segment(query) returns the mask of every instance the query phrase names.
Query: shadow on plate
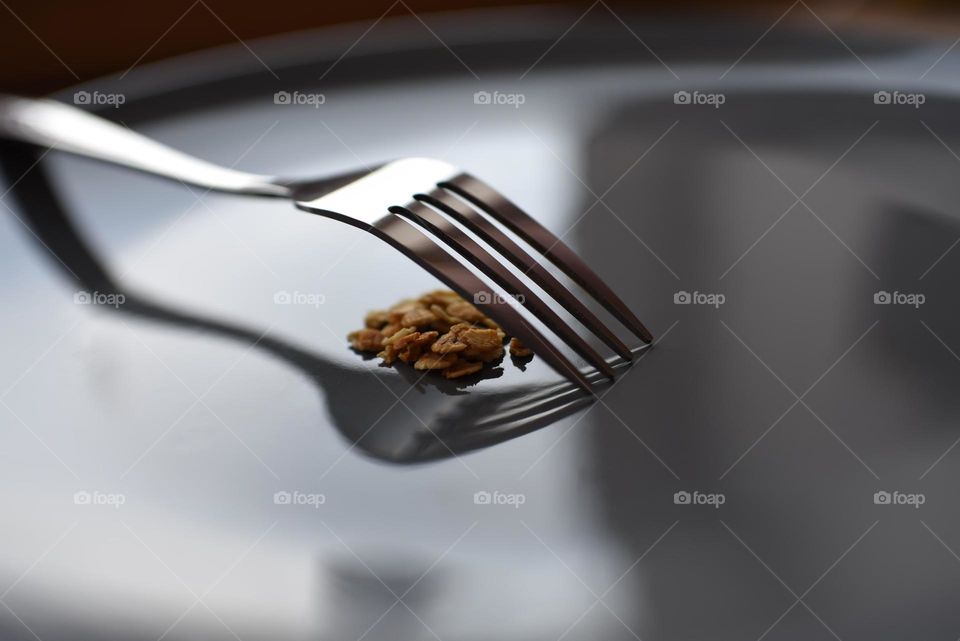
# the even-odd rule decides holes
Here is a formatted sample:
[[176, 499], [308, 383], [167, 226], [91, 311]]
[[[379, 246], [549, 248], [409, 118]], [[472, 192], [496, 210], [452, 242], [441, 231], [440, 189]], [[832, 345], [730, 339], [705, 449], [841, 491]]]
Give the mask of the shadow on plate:
[[[9, 143], [0, 146], [0, 163], [13, 184], [9, 193], [19, 202], [25, 221], [45, 248], [44, 256], [54, 255], [60, 268], [84, 290], [125, 296], [125, 304], [119, 307], [101, 306], [108, 313], [126, 314], [192, 331], [204, 332], [228, 338], [271, 354], [300, 370], [325, 392], [326, 406], [333, 422], [344, 437], [373, 458], [394, 463], [417, 463], [440, 459], [496, 444], [542, 428], [583, 408], [592, 401], [570, 384], [514, 386], [493, 391], [469, 390], [449, 380], [431, 380], [410, 369], [371, 371], [366, 369], [345, 367], [308, 350], [235, 322], [205, 316], [141, 294], [120, 285], [79, 232], [54, 187], [35, 148]], [[401, 402], [390, 399], [370, 399], [371, 375], [379, 379]], [[426, 387], [436, 387], [440, 394], [427, 393]], [[477, 383], [480, 377], [469, 379], [468, 384]], [[599, 376], [591, 380], [602, 383]]]

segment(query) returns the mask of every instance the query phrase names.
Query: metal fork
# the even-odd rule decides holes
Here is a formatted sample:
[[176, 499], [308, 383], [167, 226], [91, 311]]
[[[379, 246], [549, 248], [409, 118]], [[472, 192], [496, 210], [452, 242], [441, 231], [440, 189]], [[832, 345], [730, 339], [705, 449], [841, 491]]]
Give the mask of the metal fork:
[[[513, 264], [622, 358], [631, 359], [632, 351], [565, 286], [497, 225], [509, 229], [564, 272], [645, 343], [651, 343], [652, 335], [610, 288], [561, 240], [489, 185], [447, 163], [434, 159], [406, 158], [346, 174], [314, 180], [290, 180], [229, 169], [189, 156], [105, 119], [55, 101], [0, 95], [0, 137], [73, 153], [218, 192], [290, 199], [302, 211], [329, 217], [373, 233], [410, 258], [474, 304], [532, 350], [560, 374], [590, 393], [590, 380], [541, 331], [510, 304], [497, 297], [493, 285], [501, 287], [554, 334], [604, 375], [612, 378], [615, 370], [563, 319], [504, 264]], [[496, 251], [494, 255], [463, 230], [467, 229]], [[463, 259], [478, 271], [471, 270], [458, 257]]]

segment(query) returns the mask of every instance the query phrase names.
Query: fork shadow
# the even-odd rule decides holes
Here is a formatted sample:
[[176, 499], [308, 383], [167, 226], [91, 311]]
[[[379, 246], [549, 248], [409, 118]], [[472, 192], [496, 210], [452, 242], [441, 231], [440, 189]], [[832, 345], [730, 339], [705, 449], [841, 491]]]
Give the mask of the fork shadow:
[[[0, 164], [12, 184], [9, 194], [19, 203], [23, 219], [44, 249], [43, 254], [56, 262], [58, 268], [81, 289], [124, 296], [123, 306], [98, 306], [98, 312], [123, 314], [187, 330], [227, 338], [269, 354], [296, 368], [324, 392], [327, 413], [341, 435], [369, 457], [390, 463], [413, 464], [442, 459], [510, 440], [553, 423], [587, 406], [592, 400], [570, 383], [513, 386], [492, 391], [466, 390], [463, 384], [421, 376], [419, 372], [402, 368], [374, 370], [346, 367], [285, 340], [229, 320], [210, 317], [131, 290], [116, 280], [73, 222], [65, 203], [59, 198], [37, 150], [17, 143], [0, 144]], [[396, 404], [392, 398], [372, 403], [369, 392], [372, 375], [404, 401]], [[607, 380], [597, 374], [591, 380], [601, 385]], [[469, 386], [483, 379], [479, 375], [466, 382]], [[629, 364], [621, 361], [617, 366], [625, 369]], [[499, 376], [495, 369], [488, 377]], [[440, 393], [429, 393], [430, 386]]]

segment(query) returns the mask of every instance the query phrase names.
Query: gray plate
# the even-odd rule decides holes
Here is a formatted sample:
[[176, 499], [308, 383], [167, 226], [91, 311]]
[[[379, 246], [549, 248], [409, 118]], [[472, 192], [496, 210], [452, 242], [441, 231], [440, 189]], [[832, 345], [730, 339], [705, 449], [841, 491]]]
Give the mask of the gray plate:
[[[342, 340], [370, 305], [432, 288], [432, 279], [374, 238], [279, 203], [206, 194], [53, 153], [19, 179], [4, 199], [17, 215], [3, 217], [3, 408], [0, 583], [0, 625], [4, 638], [481, 639], [830, 639], [956, 638], [960, 629], [955, 603], [960, 584], [960, 525], [955, 508], [960, 331], [955, 282], [960, 272], [958, 198], [957, 58], [946, 43], [906, 42], [779, 25], [758, 41], [768, 25], [618, 20], [599, 6], [557, 42], [578, 15], [527, 13], [442, 18], [382, 22], [338, 61], [365, 28], [349, 27], [179, 59], [86, 86], [86, 92], [124, 93], [126, 104], [104, 113], [188, 152], [251, 171], [310, 176], [412, 154], [441, 157], [482, 176], [569, 240], [626, 299], [661, 341], [595, 405], [579, 412], [541, 363], [460, 389], [423, 384], [350, 353]], [[121, 308], [74, 303], [108, 277], [129, 292]], [[274, 104], [276, 91], [325, 95], [320, 107]], [[6, 150], [4, 161], [12, 183], [33, 163], [21, 150]], [[477, 91], [523, 95], [523, 105], [474, 104]], [[276, 305], [277, 292], [296, 293], [304, 304]], [[77, 235], [66, 233], [63, 213], [76, 222]]]

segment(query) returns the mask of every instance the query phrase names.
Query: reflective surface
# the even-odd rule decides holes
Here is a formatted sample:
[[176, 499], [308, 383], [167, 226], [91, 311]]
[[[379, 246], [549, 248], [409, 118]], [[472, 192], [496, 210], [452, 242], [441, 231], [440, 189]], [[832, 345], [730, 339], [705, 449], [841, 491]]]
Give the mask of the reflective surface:
[[[375, 233], [481, 309], [513, 337], [532, 347], [557, 372], [592, 395], [590, 383], [550, 340], [508, 305], [489, 306], [486, 301], [495, 286], [502, 287], [559, 337], [559, 342], [576, 350], [592, 366], [613, 379], [613, 371], [596, 351], [549, 308], [547, 303], [499, 264], [507, 260], [479, 244], [429, 205], [413, 199], [416, 194], [438, 190], [442, 184], [474, 183], [467, 191], [484, 192], [476, 217], [506, 207], [521, 227], [533, 229], [546, 239], [536, 246], [579, 282], [599, 282], [599, 278], [578, 260], [575, 267], [558, 259], [559, 248], [572, 255], [563, 242], [483, 182], [464, 175], [444, 161], [421, 158], [404, 158], [367, 169], [348, 170], [339, 176], [312, 178], [304, 184], [225, 168], [184, 153], [121, 125], [57, 101], [0, 95], [0, 132], [5, 140], [32, 144], [42, 149], [69, 152], [199, 188], [231, 194], [284, 197], [295, 201], [298, 207]], [[626, 360], [631, 358], [630, 350], [606, 330], [601, 334]], [[461, 256], [481, 272], [475, 275], [459, 264]], [[648, 331], [641, 326], [639, 333], [646, 343], [652, 342]], [[610, 292], [606, 293], [620, 309], [624, 305]], [[588, 329], [599, 325], [594, 316], [586, 313], [594, 323], [587, 323]], [[395, 218], [401, 214], [414, 225], [406, 225]], [[566, 296], [554, 298], [561, 304], [573, 294], [565, 292]], [[479, 202], [473, 195], [468, 208]], [[596, 296], [597, 287], [587, 287]], [[31, 165], [43, 158], [39, 153]], [[481, 274], [493, 280], [483, 282]], [[611, 301], [600, 300], [609, 308]]]
[[[41, 163], [92, 249], [61, 264], [45, 249], [77, 244], [61, 231], [33, 236], [23, 224], [61, 230], [37, 172], [28, 172], [4, 199], [21, 217], [3, 217], [4, 329], [2, 479], [1, 627], [9, 638], [60, 638], [481, 639], [829, 639], [956, 638], [960, 617], [953, 606], [960, 586], [960, 523], [954, 510], [960, 339], [955, 281], [960, 268], [957, 184], [960, 132], [950, 86], [957, 62], [951, 53], [929, 73], [923, 107], [874, 104], [876, 89], [907, 91], [950, 44], [872, 50], [846, 40], [884, 81], [882, 86], [828, 33], [773, 32], [719, 84], [717, 79], [766, 27], [729, 31], [730, 46], [695, 59], [696, 29], [674, 42], [688, 57], [662, 55], [683, 81], [671, 77], [613, 20], [594, 26], [635, 56], [574, 74], [538, 67], [523, 82], [524, 106], [473, 104], [475, 90], [508, 90], [518, 75], [481, 71], [482, 86], [461, 71], [444, 79], [331, 91], [322, 111], [274, 105], [271, 92], [151, 120], [141, 103], [139, 128], [165, 142], [248, 171], [313, 176], [399, 155], [440, 156], [495, 184], [561, 234], [573, 245], [650, 325], [659, 342], [592, 407], [571, 409], [553, 374], [538, 361], [460, 390], [417, 385], [348, 351], [343, 339], [372, 304], [433, 288], [433, 280], [373, 237], [286, 206], [194, 192], [62, 156]], [[675, 90], [724, 93], [722, 107], [673, 103]], [[76, 292], [119, 287], [131, 294], [116, 311], [103, 296], [75, 305]], [[576, 61], [583, 43], [575, 29], [550, 56]], [[391, 122], [371, 120], [389, 98]], [[546, 47], [516, 65], [527, 68]], [[640, 36], [659, 30], [638, 22]]]

